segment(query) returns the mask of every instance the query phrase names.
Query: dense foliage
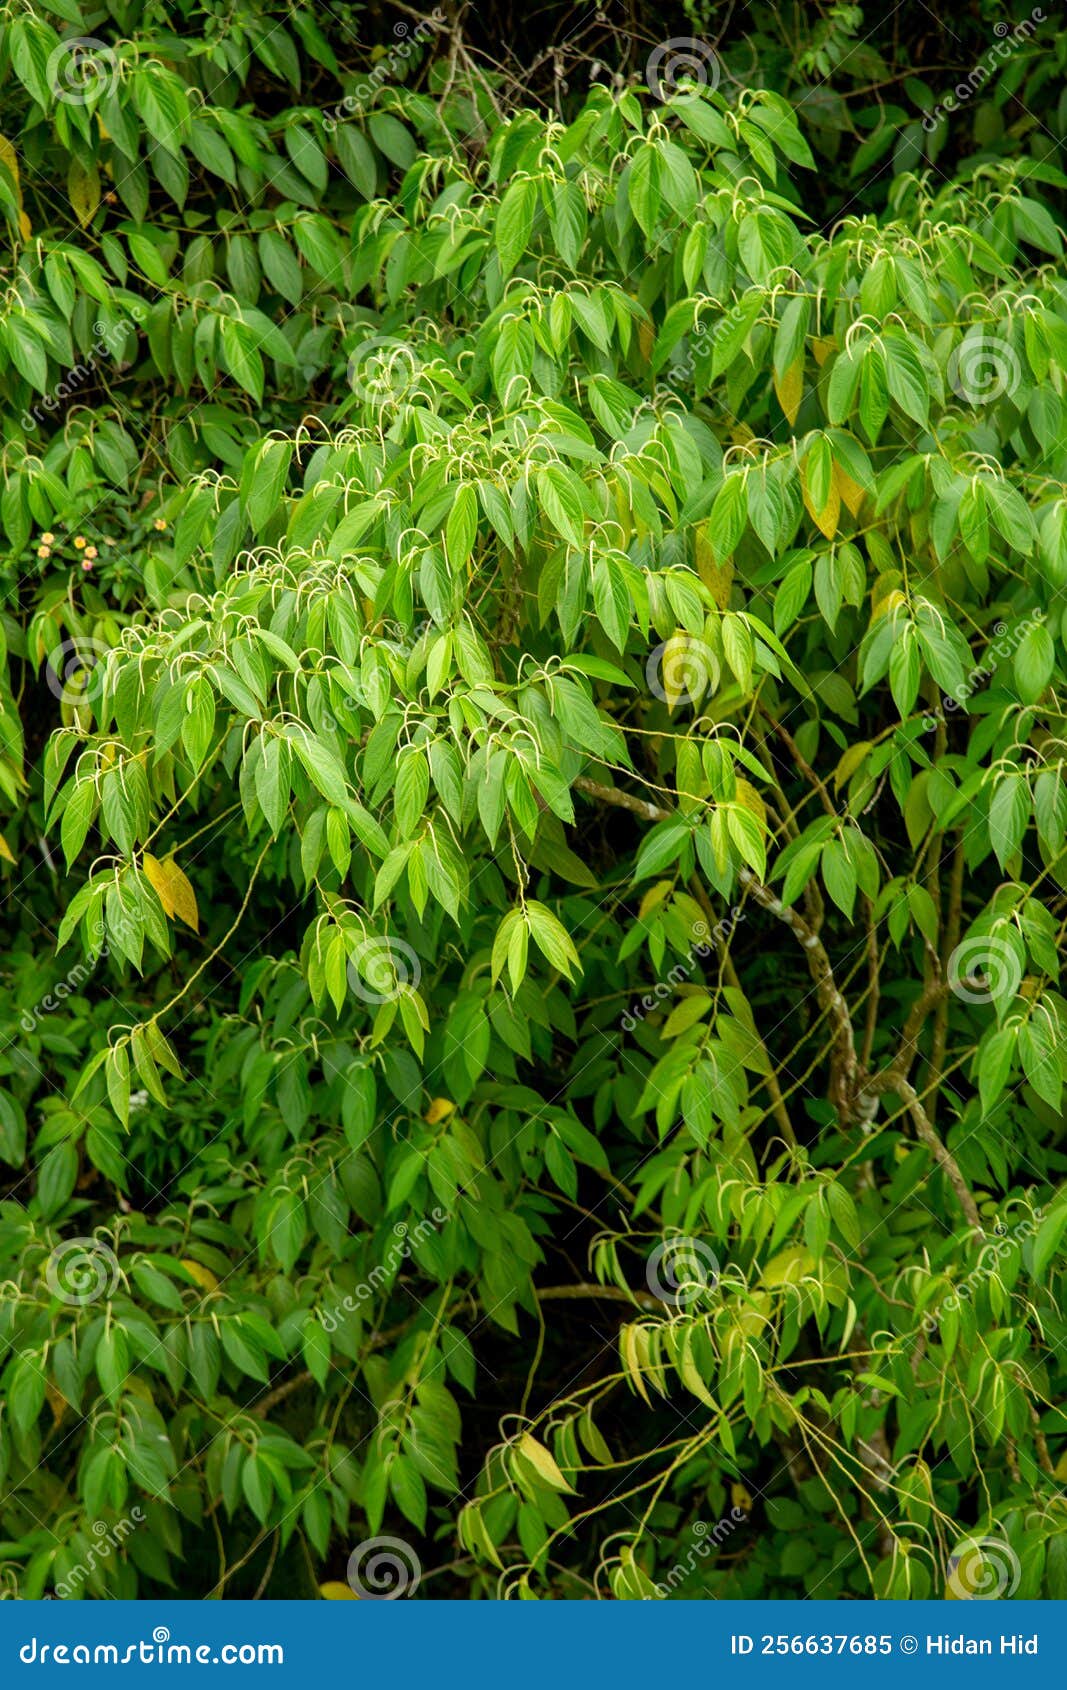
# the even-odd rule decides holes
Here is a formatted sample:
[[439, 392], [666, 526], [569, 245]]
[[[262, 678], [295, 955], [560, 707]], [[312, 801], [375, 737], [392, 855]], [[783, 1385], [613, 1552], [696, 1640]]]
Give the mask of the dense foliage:
[[391, 1578], [411, 1593], [459, 1596], [1065, 1595], [1063, 1140], [1067, 806], [1060, 688], [1067, 688], [1067, 320], [1061, 175], [1046, 121], [1012, 125], [1012, 102], [1047, 85], [1032, 32], [978, 86], [1000, 117], [943, 153], [951, 118], [855, 104], [871, 65], [855, 7], [819, 13], [798, 58], [784, 12], [725, 45], [665, 43], [636, 67], [524, 91], [444, 15], [410, 19], [366, 58], [348, 10], [41, 3], [4, 14], [0, 194], [9, 246], [1, 327], [6, 662], [2, 702], [5, 896], [0, 1212], [0, 1561], [8, 1595], [340, 1595]]

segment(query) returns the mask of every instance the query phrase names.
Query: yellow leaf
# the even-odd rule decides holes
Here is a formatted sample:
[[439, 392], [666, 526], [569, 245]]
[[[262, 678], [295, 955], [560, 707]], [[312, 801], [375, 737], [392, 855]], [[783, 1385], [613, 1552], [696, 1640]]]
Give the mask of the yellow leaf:
[[825, 505], [821, 511], [816, 510], [809, 494], [806, 475], [802, 474], [803, 499], [806, 508], [813, 521], [827, 539], [833, 539], [837, 532], [840, 510], [841, 500], [835, 478], [831, 482], [830, 492]]
[[861, 741], [849, 747], [840, 759], [834, 774], [835, 790], [840, 790], [841, 786], [847, 782], [860, 766], [872, 748], [871, 742]]
[[68, 194], [71, 206], [83, 229], [91, 222], [100, 202], [100, 177], [95, 165], [86, 168], [77, 157], [72, 157], [68, 173]]
[[53, 1427], [59, 1427], [69, 1406], [68, 1401], [52, 1382], [48, 1381], [45, 1388], [46, 1398], [52, 1414]]
[[883, 597], [876, 599], [872, 596], [872, 620], [891, 613], [898, 609], [907, 607], [907, 599], [899, 588], [892, 588]]
[[522, 1435], [518, 1447], [520, 1453], [550, 1487], [558, 1491], [573, 1492], [573, 1488], [565, 1479], [550, 1451], [527, 1432]]
[[424, 1118], [426, 1123], [432, 1126], [447, 1118], [455, 1110], [456, 1104], [445, 1097], [439, 1097], [432, 1100]]
[[731, 558], [720, 564], [716, 561], [708, 533], [708, 526], [705, 521], [696, 526], [695, 556], [698, 573], [712, 595], [718, 608], [722, 610], [728, 609], [734, 576], [734, 565]]
[[6, 137], [0, 136], [0, 161], [7, 169], [12, 178], [21, 204], [21, 190], [17, 157], [14, 146]]
[[653, 351], [655, 336], [653, 324], [648, 318], [643, 318], [638, 325], [638, 342], [641, 358], [646, 363], [650, 362]]
[[145, 852], [142, 859], [143, 871], [159, 898], [165, 913], [171, 920], [178, 918], [194, 931], [198, 931], [199, 924], [197, 904], [194, 890], [188, 878], [172, 858], [160, 860]]
[[766, 809], [763, 799], [755, 787], [746, 779], [739, 777], [736, 781], [736, 801], [755, 815], [762, 829], [766, 829]]
[[17, 860], [11, 851], [2, 833], [0, 833], [0, 857], [12, 864], [16, 864]]
[[638, 1342], [638, 1327], [634, 1324], [626, 1324], [621, 1328], [619, 1338], [621, 1355], [624, 1367], [635, 1388], [646, 1403], [651, 1407], [651, 1402], [642, 1373]]
[[687, 1332], [683, 1340], [681, 1353], [678, 1359], [677, 1368], [680, 1377], [691, 1393], [707, 1406], [716, 1410], [718, 1406], [699, 1370], [693, 1351], [693, 1332]]
[[181, 1258], [180, 1264], [195, 1282], [205, 1290], [212, 1290], [218, 1287], [219, 1281], [212, 1271], [201, 1263], [189, 1258]]
[[145, 852], [142, 858], [142, 870], [159, 897], [165, 914], [173, 920], [174, 910], [170, 900], [169, 881], [161, 862], [149, 853]]
[[355, 1600], [359, 1599], [348, 1584], [337, 1581], [327, 1581], [319, 1585], [319, 1594], [323, 1599], [332, 1600]]
[[672, 890], [672, 882], [660, 881], [654, 884], [645, 894], [639, 906], [639, 918], [644, 919], [650, 911], [660, 905]]
[[18, 224], [20, 234], [24, 240], [29, 240], [32, 234], [32, 226], [23, 208], [23, 200], [17, 154], [11, 142], [0, 135], [0, 161], [6, 168], [12, 179], [17, 196], [18, 206]]
[[852, 516], [858, 519], [865, 497], [865, 490], [843, 470], [840, 465], [835, 463], [834, 470], [835, 482], [841, 499]]
[[778, 1253], [765, 1265], [760, 1281], [767, 1286], [778, 1286], [788, 1284], [797, 1284], [803, 1276], [811, 1272], [816, 1264], [814, 1258], [803, 1246], [793, 1246]]
[[813, 350], [817, 364], [822, 367], [831, 354], [837, 350], [835, 339], [826, 337], [815, 337], [812, 341]]
[[803, 358], [798, 358], [780, 378], [776, 371], [773, 379], [775, 392], [782, 410], [791, 426], [795, 423], [803, 394]]
[[746, 1514], [751, 1513], [752, 1503], [752, 1497], [744, 1485], [739, 1482], [734, 1482], [731, 1487], [731, 1498], [732, 1506]]

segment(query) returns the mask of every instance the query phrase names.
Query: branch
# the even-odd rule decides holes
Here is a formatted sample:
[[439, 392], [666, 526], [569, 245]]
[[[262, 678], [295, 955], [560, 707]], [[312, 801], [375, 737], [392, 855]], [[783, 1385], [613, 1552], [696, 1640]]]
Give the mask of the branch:
[[865, 1092], [871, 1095], [893, 1090], [904, 1100], [912, 1117], [918, 1136], [929, 1150], [950, 1181], [969, 1224], [976, 1229], [981, 1230], [981, 1221], [974, 1198], [955, 1159], [938, 1136], [930, 1121], [919, 1095], [898, 1069], [891, 1069], [865, 1083]]
[[651, 1293], [627, 1290], [611, 1285], [599, 1285], [592, 1282], [535, 1289], [534, 1294], [539, 1302], [553, 1300], [604, 1299], [624, 1302], [631, 1308], [635, 1305], [646, 1310], [663, 1312], [663, 1301]]
[[[847, 1006], [837, 986], [828, 954], [819, 936], [795, 910], [787, 906], [743, 864], [738, 873], [741, 885], [757, 903], [789, 928], [803, 948], [820, 1003], [834, 1025], [840, 1071], [837, 1077], [837, 1105], [843, 1115], [847, 1114], [858, 1067], [852, 1022]], [[573, 784], [599, 801], [625, 809], [642, 818], [654, 822], [677, 819], [674, 812], [613, 787], [579, 776]]]

